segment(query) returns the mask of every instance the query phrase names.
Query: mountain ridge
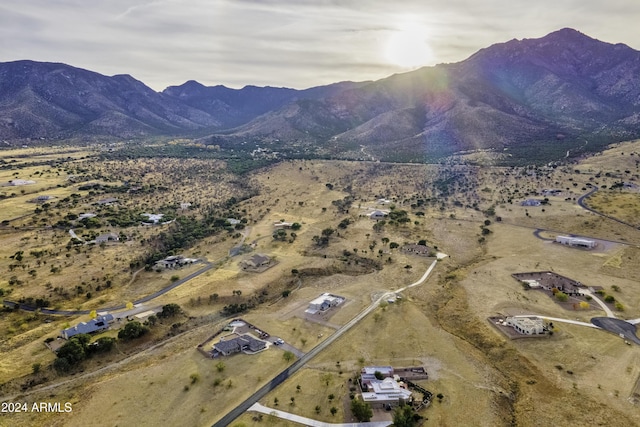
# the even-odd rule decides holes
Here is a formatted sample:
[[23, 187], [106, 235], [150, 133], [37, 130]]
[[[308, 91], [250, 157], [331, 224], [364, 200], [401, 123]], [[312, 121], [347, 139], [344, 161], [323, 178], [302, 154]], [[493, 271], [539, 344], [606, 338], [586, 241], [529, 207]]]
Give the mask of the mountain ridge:
[[199, 142], [215, 144], [222, 140], [231, 144], [250, 139], [262, 143], [301, 144], [314, 147], [325, 155], [357, 159], [357, 151], [363, 146], [377, 158], [395, 158], [401, 152], [404, 160], [416, 161], [474, 149], [509, 151], [538, 144], [565, 145], [591, 138], [602, 144], [640, 136], [640, 84], [635, 77], [640, 74], [640, 53], [624, 44], [611, 44], [594, 39], [573, 29], [564, 28], [540, 38], [512, 40], [481, 49], [463, 61], [423, 68], [374, 81], [338, 83], [301, 90], [287, 88], [246, 86], [241, 89], [204, 85], [193, 80], [156, 92], [129, 75], [105, 76], [63, 64], [17, 61], [0, 64], [0, 139], [99, 135], [123, 138], [169, 135], [199, 137]]

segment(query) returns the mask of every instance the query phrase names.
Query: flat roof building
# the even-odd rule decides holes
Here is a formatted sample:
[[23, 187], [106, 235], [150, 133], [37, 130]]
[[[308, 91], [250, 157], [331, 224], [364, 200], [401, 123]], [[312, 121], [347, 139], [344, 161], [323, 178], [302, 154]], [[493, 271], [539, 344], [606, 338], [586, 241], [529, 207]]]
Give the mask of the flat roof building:
[[544, 329], [543, 320], [539, 318], [527, 317], [507, 317], [506, 322], [507, 326], [511, 326], [518, 332], [525, 335], [544, 334]]
[[310, 314], [315, 314], [319, 312], [325, 311], [340, 304], [344, 301], [344, 298], [328, 293], [323, 293], [318, 297], [310, 302], [308, 309], [304, 312]]
[[574, 237], [568, 236], [562, 236], [558, 235], [560, 236], [556, 236], [555, 242], [573, 247], [577, 247], [591, 249], [597, 246], [596, 242], [592, 240]]
[[[405, 387], [403, 382], [399, 382], [393, 378], [394, 374], [394, 369], [390, 366], [372, 366], [362, 368], [361, 373], [361, 384], [363, 388], [362, 399], [374, 408], [381, 408], [387, 406], [397, 406], [402, 402], [410, 402], [412, 398], [412, 392]], [[385, 378], [381, 380], [375, 377], [376, 372], [380, 373]]]

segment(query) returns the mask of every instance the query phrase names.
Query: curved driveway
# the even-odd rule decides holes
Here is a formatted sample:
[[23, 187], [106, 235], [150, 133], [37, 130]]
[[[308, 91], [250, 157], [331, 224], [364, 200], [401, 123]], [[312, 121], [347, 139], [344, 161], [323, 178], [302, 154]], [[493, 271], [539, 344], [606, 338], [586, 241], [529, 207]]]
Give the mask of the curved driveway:
[[632, 227], [635, 229], [639, 229], [640, 227], [634, 225], [609, 215], [602, 213], [591, 208], [584, 204], [584, 200], [589, 197], [599, 189], [596, 185], [592, 190], [585, 194], [581, 196], [577, 199], [577, 204], [584, 209], [595, 214], [617, 222], [624, 225]]

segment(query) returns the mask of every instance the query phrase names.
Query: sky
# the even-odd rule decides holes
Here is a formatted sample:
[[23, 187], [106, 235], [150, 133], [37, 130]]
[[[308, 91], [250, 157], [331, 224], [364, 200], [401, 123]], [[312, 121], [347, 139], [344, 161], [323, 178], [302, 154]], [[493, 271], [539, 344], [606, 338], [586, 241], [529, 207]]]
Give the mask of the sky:
[[640, 1], [630, 0], [253, 0], [3, 0], [0, 4], [0, 62], [28, 59], [37, 61], [60, 62], [108, 75], [129, 74], [156, 90], [194, 80], [209, 86], [221, 84], [235, 89], [247, 85], [289, 87], [300, 89], [348, 80], [355, 81], [373, 80], [424, 66], [462, 61], [481, 48], [513, 39], [537, 38], [564, 27], [574, 28], [594, 38], [611, 43], [624, 43], [640, 51], [640, 32], [636, 29], [640, 14]]

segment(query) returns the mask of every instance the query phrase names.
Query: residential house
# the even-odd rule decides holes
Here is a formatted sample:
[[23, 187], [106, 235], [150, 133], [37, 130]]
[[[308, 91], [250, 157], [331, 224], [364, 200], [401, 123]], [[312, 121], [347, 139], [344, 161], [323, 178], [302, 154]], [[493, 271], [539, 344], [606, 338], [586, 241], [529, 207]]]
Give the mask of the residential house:
[[309, 314], [315, 314], [319, 312], [325, 311], [340, 304], [344, 302], [344, 298], [339, 296], [333, 295], [329, 293], [323, 293], [318, 297], [310, 302], [308, 309], [304, 311]]
[[430, 248], [424, 245], [412, 244], [408, 244], [410, 245], [404, 245], [401, 249], [403, 252], [417, 255], [427, 257], [430, 255]]
[[371, 218], [369, 219], [376, 220], [387, 218], [388, 214], [384, 212], [379, 210], [376, 210], [367, 215]]
[[198, 259], [187, 258], [181, 255], [176, 255], [174, 256], [169, 256], [163, 259], [156, 262], [155, 264], [155, 268], [164, 269], [172, 269], [181, 267], [185, 265], [195, 263], [199, 261]]
[[560, 236], [556, 236], [555, 242], [573, 247], [576, 247], [590, 249], [594, 248], [598, 245], [595, 241], [586, 239], [568, 236], [562, 236], [558, 235]]
[[543, 203], [539, 200], [533, 199], [528, 199], [522, 202], [521, 201], [521, 206], [530, 207], [537, 207], [541, 205]]
[[106, 198], [95, 202], [95, 204], [102, 205], [108, 205], [119, 202], [118, 201], [118, 199], [113, 197], [109, 197], [111, 198]]
[[527, 335], [542, 334], [544, 333], [544, 329], [543, 320], [539, 318], [535, 317], [507, 317], [505, 321], [506, 325], [514, 328], [518, 333]]
[[247, 259], [240, 262], [240, 265], [243, 270], [257, 270], [261, 268], [269, 266], [272, 262], [272, 259], [268, 256], [264, 254], [255, 254]]
[[242, 352], [249, 353], [253, 353], [266, 349], [266, 342], [259, 340], [248, 334], [244, 334], [230, 339], [227, 337], [222, 338], [218, 343], [214, 344], [214, 350], [225, 357], [235, 353]]
[[274, 226], [275, 229], [291, 229], [294, 223], [282, 221], [277, 221], [279, 222], [275, 222], [273, 226]]
[[114, 319], [113, 315], [109, 314], [105, 314], [97, 317], [87, 322], [82, 322], [72, 327], [65, 329], [61, 331], [61, 336], [66, 339], [79, 334], [89, 334], [109, 329], [109, 324], [113, 323]]
[[96, 237], [95, 242], [98, 244], [102, 243], [119, 241], [119, 237], [117, 234], [113, 233], [106, 233]]
[[[371, 367], [366, 367], [362, 369], [360, 382], [362, 389], [362, 397], [363, 401], [369, 403], [372, 408], [388, 408], [398, 406], [402, 403], [412, 403], [412, 393], [403, 382], [398, 381], [399, 377], [393, 373], [393, 368], [389, 366], [373, 366]], [[376, 378], [375, 373], [377, 372], [382, 375], [383, 380]]]

